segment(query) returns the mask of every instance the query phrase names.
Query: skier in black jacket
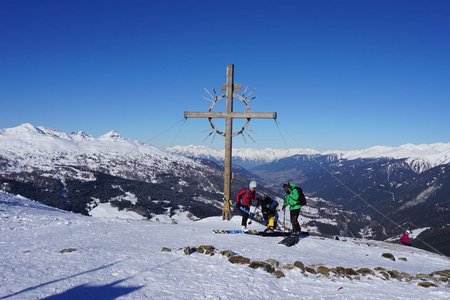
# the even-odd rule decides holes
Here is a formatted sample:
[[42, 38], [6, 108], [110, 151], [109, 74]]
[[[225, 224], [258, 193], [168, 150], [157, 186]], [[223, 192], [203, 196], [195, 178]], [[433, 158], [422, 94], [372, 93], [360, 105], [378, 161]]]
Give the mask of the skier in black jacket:
[[261, 201], [261, 208], [264, 220], [267, 222], [267, 227], [264, 232], [273, 232], [277, 226], [279, 214], [278, 216], [278, 209], [279, 211], [278, 205], [279, 205], [277, 201], [266, 195]]

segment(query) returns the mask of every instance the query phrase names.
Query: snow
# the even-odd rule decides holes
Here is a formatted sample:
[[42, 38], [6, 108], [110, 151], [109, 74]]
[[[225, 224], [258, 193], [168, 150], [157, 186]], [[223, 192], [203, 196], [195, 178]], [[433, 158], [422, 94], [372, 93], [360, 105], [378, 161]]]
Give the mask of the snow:
[[411, 207], [415, 206], [426, 201], [430, 196], [432, 194], [441, 187], [441, 185], [437, 186], [433, 185], [431, 186], [430, 186], [417, 195], [415, 199], [411, 199], [413, 200], [407, 202], [400, 207], [400, 210]]
[[[229, 221], [222, 221], [220, 217], [170, 224], [140, 220], [129, 220], [87, 217], [45, 206], [36, 202], [0, 191], [0, 299], [267, 299], [449, 299], [450, 290], [443, 281], [438, 287], [424, 288], [417, 285], [420, 280], [384, 280], [377, 276], [361, 276], [360, 280], [333, 276], [329, 278], [308, 273], [302, 273], [300, 269], [284, 270], [286, 277], [279, 279], [261, 269], [253, 269], [245, 265], [230, 264], [226, 257], [218, 253], [212, 256], [196, 253], [185, 255], [181, 249], [188, 246], [211, 245], [220, 250], [230, 249], [236, 253], [254, 260], [264, 261], [271, 258], [285, 264], [300, 261], [309, 266], [320, 264], [332, 267], [382, 267], [412, 274], [431, 272], [450, 268], [449, 258], [414, 248], [381, 242], [352, 239], [331, 240], [313, 236], [301, 240], [296, 246], [290, 248], [277, 244], [281, 238], [246, 235], [224, 235], [212, 233], [212, 229], [240, 228], [240, 217], [234, 217]], [[405, 257], [407, 261], [385, 259], [380, 255], [385, 252], [390, 252], [396, 257]], [[261, 225], [253, 223], [250, 228], [261, 229]], [[163, 247], [171, 248], [173, 252], [161, 252]]]
[[[359, 232], [360, 235], [365, 238], [369, 238], [373, 236], [374, 235], [373, 230], [371, 227], [367, 226], [366, 227], [361, 229]], [[394, 239], [392, 241], [398, 240], [398, 238]]]
[[[318, 151], [310, 149], [275, 149], [267, 148], [263, 149], [241, 148], [233, 148], [233, 157], [238, 157], [244, 160], [251, 161], [258, 161], [271, 162], [283, 158], [292, 156], [298, 154], [314, 155], [321, 154]], [[213, 159], [221, 161], [224, 157], [224, 150], [219, 150], [211, 149], [205, 146], [198, 146], [194, 145], [180, 146], [170, 147], [166, 149], [169, 153], [173, 153], [191, 157]]]
[[[91, 172], [85, 172], [72, 167], [89, 165], [90, 170], [108, 170], [111, 175], [129, 178], [131, 174], [136, 174], [132, 179], [139, 175], [141, 180], [154, 183], [158, 182], [158, 173], [170, 170], [176, 176], [182, 176], [182, 168], [174, 168], [173, 164], [201, 169], [202, 165], [190, 159], [164, 152], [153, 146], [129, 140], [120, 136], [117, 132], [111, 131], [97, 138], [91, 136], [83, 132], [64, 133], [51, 129], [26, 123], [16, 127], [0, 130], [0, 155], [13, 163], [7, 164], [2, 171], [6, 173], [24, 172], [31, 172], [36, 170], [45, 171], [47, 176], [61, 179], [75, 177], [79, 179], [88, 181], [93, 179]], [[130, 169], [134, 170], [130, 174]]]
[[110, 201], [128, 201], [132, 203], [134, 205], [136, 205], [138, 198], [133, 193], [124, 191], [121, 186], [117, 185], [112, 185], [112, 188], [116, 188], [122, 191], [125, 194], [119, 196], [110, 198]]
[[[183, 165], [201, 166], [194, 161], [171, 153], [180, 154], [186, 156], [207, 158], [222, 161], [224, 156], [224, 151], [210, 149], [204, 146], [176, 146], [163, 151], [153, 146], [129, 140], [113, 130], [97, 138], [81, 131], [69, 133], [59, 132], [55, 130], [26, 123], [13, 128], [0, 129], [0, 155], [16, 163], [12, 166], [8, 166], [7, 172], [33, 171], [33, 167], [43, 170], [51, 170], [55, 162], [65, 166], [90, 165], [95, 169], [102, 169], [105, 163], [111, 171], [111, 175], [127, 176], [118, 161], [127, 161], [131, 164], [138, 161], [145, 165], [159, 169], [171, 169], [170, 162], [175, 161]], [[319, 155], [332, 155], [341, 159], [378, 158], [385, 157], [406, 160], [413, 170], [419, 173], [439, 165], [450, 163], [450, 143], [435, 143], [418, 145], [408, 144], [396, 147], [377, 146], [362, 150], [348, 151], [333, 150], [327, 151], [319, 151], [299, 148], [291, 149], [267, 149], [233, 148], [233, 157], [260, 164], [272, 162], [284, 158], [299, 154], [312, 156]], [[149, 182], [157, 182], [155, 174], [146, 174], [144, 179]], [[81, 180], [85, 175], [80, 173], [78, 176]]]
[[[259, 161], [267, 163], [295, 155], [334, 155], [341, 159], [351, 160], [363, 158], [382, 158], [405, 159], [414, 171], [420, 173], [439, 165], [450, 163], [450, 142], [448, 143], [420, 144], [421, 145], [407, 144], [396, 147], [376, 146], [365, 149], [348, 151], [336, 150], [319, 151], [312, 149], [305, 148], [283, 149], [272, 149], [268, 148], [264, 149], [246, 149], [233, 148], [233, 157], [249, 161]], [[189, 145], [187, 146], [176, 146], [165, 149], [169, 152], [192, 157], [213, 158], [217, 160], [222, 160], [224, 156], [224, 151], [211, 149], [204, 146], [199, 146]]]
[[320, 223], [326, 224], [333, 225], [337, 226], [337, 222], [335, 220], [324, 218], [318, 218], [314, 220]]
[[425, 228], [421, 228], [410, 230], [411, 231], [410, 238], [415, 238], [423, 232], [430, 229], [430, 227], [423, 227]]
[[123, 210], [119, 211], [117, 207], [113, 207], [109, 202], [107, 203], [99, 203], [96, 207], [89, 211], [89, 214], [94, 217], [107, 218], [130, 219], [141, 220], [145, 219], [143, 216], [137, 213], [131, 211]]
[[116, 141], [121, 140], [125, 140], [119, 133], [113, 130], [99, 137], [99, 140], [104, 140], [108, 141], [109, 140]]
[[166, 214], [156, 214], [150, 218], [151, 221], [156, 222], [167, 224], [172, 224], [176, 223], [172, 220], [172, 218]]
[[[423, 232], [430, 229], [432, 227], [426, 227], [422, 228], [412, 229], [410, 230], [411, 234], [409, 234], [409, 236], [411, 239], [415, 239], [416, 238]], [[403, 233], [400, 234], [395, 236], [393, 236], [385, 240], [387, 242], [389, 242], [398, 241], [401, 237]]]

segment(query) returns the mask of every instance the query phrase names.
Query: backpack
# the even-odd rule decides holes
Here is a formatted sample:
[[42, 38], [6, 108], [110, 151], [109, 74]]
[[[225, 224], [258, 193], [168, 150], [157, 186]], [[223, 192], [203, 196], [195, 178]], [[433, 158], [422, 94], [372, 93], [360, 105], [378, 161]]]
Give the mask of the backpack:
[[307, 205], [306, 197], [305, 196], [302, 189], [299, 187], [295, 186], [295, 189], [297, 189], [299, 195], [299, 199], [298, 200], [300, 205], [303, 206]]

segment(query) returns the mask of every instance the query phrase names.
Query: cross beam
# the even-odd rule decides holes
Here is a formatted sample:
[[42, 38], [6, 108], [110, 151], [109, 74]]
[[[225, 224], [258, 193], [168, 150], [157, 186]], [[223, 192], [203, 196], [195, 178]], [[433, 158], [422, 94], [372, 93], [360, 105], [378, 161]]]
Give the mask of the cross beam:
[[226, 112], [184, 112], [184, 118], [226, 118], [225, 128], [226, 126], [225, 137], [225, 147], [224, 170], [224, 203], [222, 215], [224, 220], [230, 220], [231, 190], [231, 182], [232, 174], [231, 170], [232, 162], [232, 134], [233, 136], [232, 124], [234, 118], [244, 118], [248, 119], [252, 118], [269, 119], [277, 119], [277, 112], [233, 112], [233, 96], [234, 90], [240, 87], [234, 84], [234, 64], [227, 64], [227, 82], [225, 87], [226, 93]]
[[231, 118], [235, 119], [236, 118], [257, 118], [272, 119], [276, 119], [278, 113], [274, 112], [234, 112], [229, 113], [227, 112], [185, 112], [184, 116], [186, 117], [184, 118]]

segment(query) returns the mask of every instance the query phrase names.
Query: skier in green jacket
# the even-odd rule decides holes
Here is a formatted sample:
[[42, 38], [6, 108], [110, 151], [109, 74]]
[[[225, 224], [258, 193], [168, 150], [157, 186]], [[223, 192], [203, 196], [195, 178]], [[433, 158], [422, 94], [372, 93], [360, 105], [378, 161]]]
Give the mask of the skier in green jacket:
[[292, 225], [292, 235], [299, 235], [301, 230], [300, 225], [298, 221], [299, 214], [302, 207], [299, 202], [299, 193], [295, 185], [288, 183], [283, 184], [283, 188], [285, 192], [284, 203], [281, 210], [285, 211], [286, 207], [289, 205], [290, 211], [290, 218]]

